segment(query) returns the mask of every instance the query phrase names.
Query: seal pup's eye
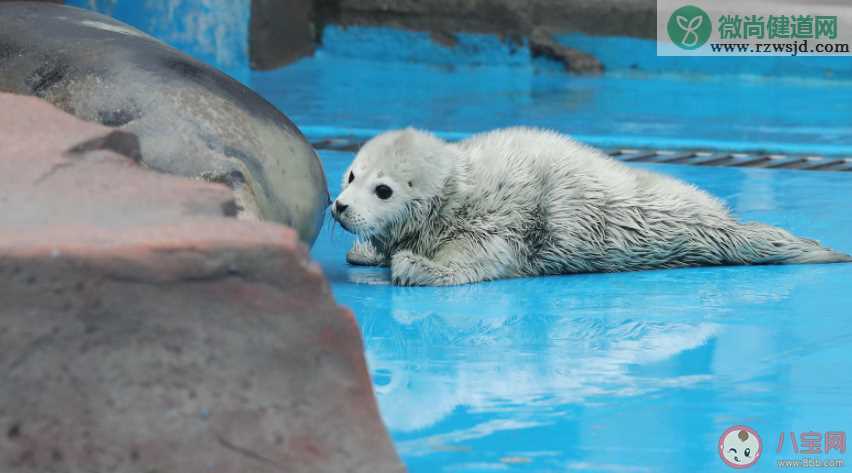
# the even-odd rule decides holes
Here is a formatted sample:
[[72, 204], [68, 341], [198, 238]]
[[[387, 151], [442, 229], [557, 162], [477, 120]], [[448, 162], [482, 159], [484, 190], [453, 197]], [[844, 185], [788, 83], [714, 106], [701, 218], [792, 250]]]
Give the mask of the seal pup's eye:
[[391, 188], [383, 184], [379, 184], [375, 189], [375, 193], [380, 199], [385, 200], [391, 197], [393, 192]]
[[348, 179], [348, 183], [349, 183], [353, 182], [354, 178], [354, 172], [350, 171], [349, 177]]

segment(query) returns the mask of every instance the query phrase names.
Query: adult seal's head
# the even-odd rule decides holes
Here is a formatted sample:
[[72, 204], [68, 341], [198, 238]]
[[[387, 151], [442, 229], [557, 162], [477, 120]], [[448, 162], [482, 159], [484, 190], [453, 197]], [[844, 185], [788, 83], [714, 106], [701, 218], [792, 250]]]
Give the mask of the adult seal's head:
[[325, 177], [315, 152], [293, 123], [273, 106], [245, 86], [216, 70], [187, 56], [134, 28], [105, 16], [88, 11], [59, 5], [21, 2], [0, 3], [0, 91], [38, 96], [81, 118], [130, 131], [140, 138], [143, 164], [164, 172], [222, 182], [231, 186], [236, 193], [239, 215], [283, 223], [295, 228], [304, 242], [311, 244], [319, 231], [328, 199]]

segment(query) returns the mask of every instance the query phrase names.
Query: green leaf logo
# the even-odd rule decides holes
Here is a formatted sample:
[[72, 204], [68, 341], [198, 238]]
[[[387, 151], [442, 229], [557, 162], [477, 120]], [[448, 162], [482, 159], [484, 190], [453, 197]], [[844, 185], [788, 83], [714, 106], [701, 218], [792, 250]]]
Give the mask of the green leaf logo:
[[674, 11], [668, 21], [667, 28], [668, 35], [674, 44], [683, 49], [690, 50], [697, 49], [707, 42], [712, 32], [712, 26], [710, 18], [707, 13], [700, 8], [692, 5], [686, 5]]

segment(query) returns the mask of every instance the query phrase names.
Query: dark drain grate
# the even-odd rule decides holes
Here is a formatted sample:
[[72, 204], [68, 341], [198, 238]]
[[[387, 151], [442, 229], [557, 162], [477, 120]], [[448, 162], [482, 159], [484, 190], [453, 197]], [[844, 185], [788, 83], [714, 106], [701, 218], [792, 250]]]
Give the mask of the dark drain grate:
[[706, 151], [684, 151], [629, 149], [607, 150], [610, 156], [625, 162], [638, 162], [695, 165], [706, 166], [747, 167], [778, 169], [789, 169], [852, 172], [852, 158], [844, 158], [813, 156], [752, 153], [717, 153]]
[[[777, 169], [790, 169], [803, 170], [852, 172], [852, 157], [846, 158], [798, 155], [767, 154], [761, 153], [723, 153], [707, 151], [685, 151], [641, 149], [612, 149], [606, 151], [613, 158], [627, 162], [680, 164], [707, 166], [746, 167]], [[313, 146], [318, 149], [356, 152], [365, 141], [351, 138], [332, 138], [313, 142]]]
[[331, 138], [312, 142], [313, 148], [327, 150], [351, 152], [357, 152], [365, 141], [361, 140], [344, 138]]

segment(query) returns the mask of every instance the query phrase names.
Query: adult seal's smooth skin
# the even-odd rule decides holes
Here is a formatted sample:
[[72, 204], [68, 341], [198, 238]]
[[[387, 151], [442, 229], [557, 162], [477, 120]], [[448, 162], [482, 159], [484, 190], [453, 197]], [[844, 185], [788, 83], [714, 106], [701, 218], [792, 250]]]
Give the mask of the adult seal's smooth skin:
[[448, 143], [427, 132], [409, 129], [384, 133], [364, 144], [344, 176], [342, 191], [331, 208], [335, 219], [360, 238], [347, 257], [352, 264], [390, 265], [392, 282], [401, 285], [451, 285], [514, 277], [585, 272], [606, 272], [709, 265], [817, 263], [850, 262], [852, 258], [770, 225], [738, 222], [720, 201], [697, 188], [670, 177], [629, 167], [559, 133], [525, 128], [510, 128], [477, 135], [458, 143]]
[[320, 229], [323, 213], [329, 202], [325, 178], [316, 154], [292, 122], [273, 106], [242, 84], [209, 66], [199, 62], [132, 27], [97, 13], [60, 5], [20, 2], [0, 3], [0, 91], [37, 96], [80, 118], [127, 130], [139, 137], [144, 165], [165, 172], [226, 183], [235, 190], [238, 216], [249, 218], [254, 217], [286, 224], [296, 229], [304, 243], [312, 243]]

